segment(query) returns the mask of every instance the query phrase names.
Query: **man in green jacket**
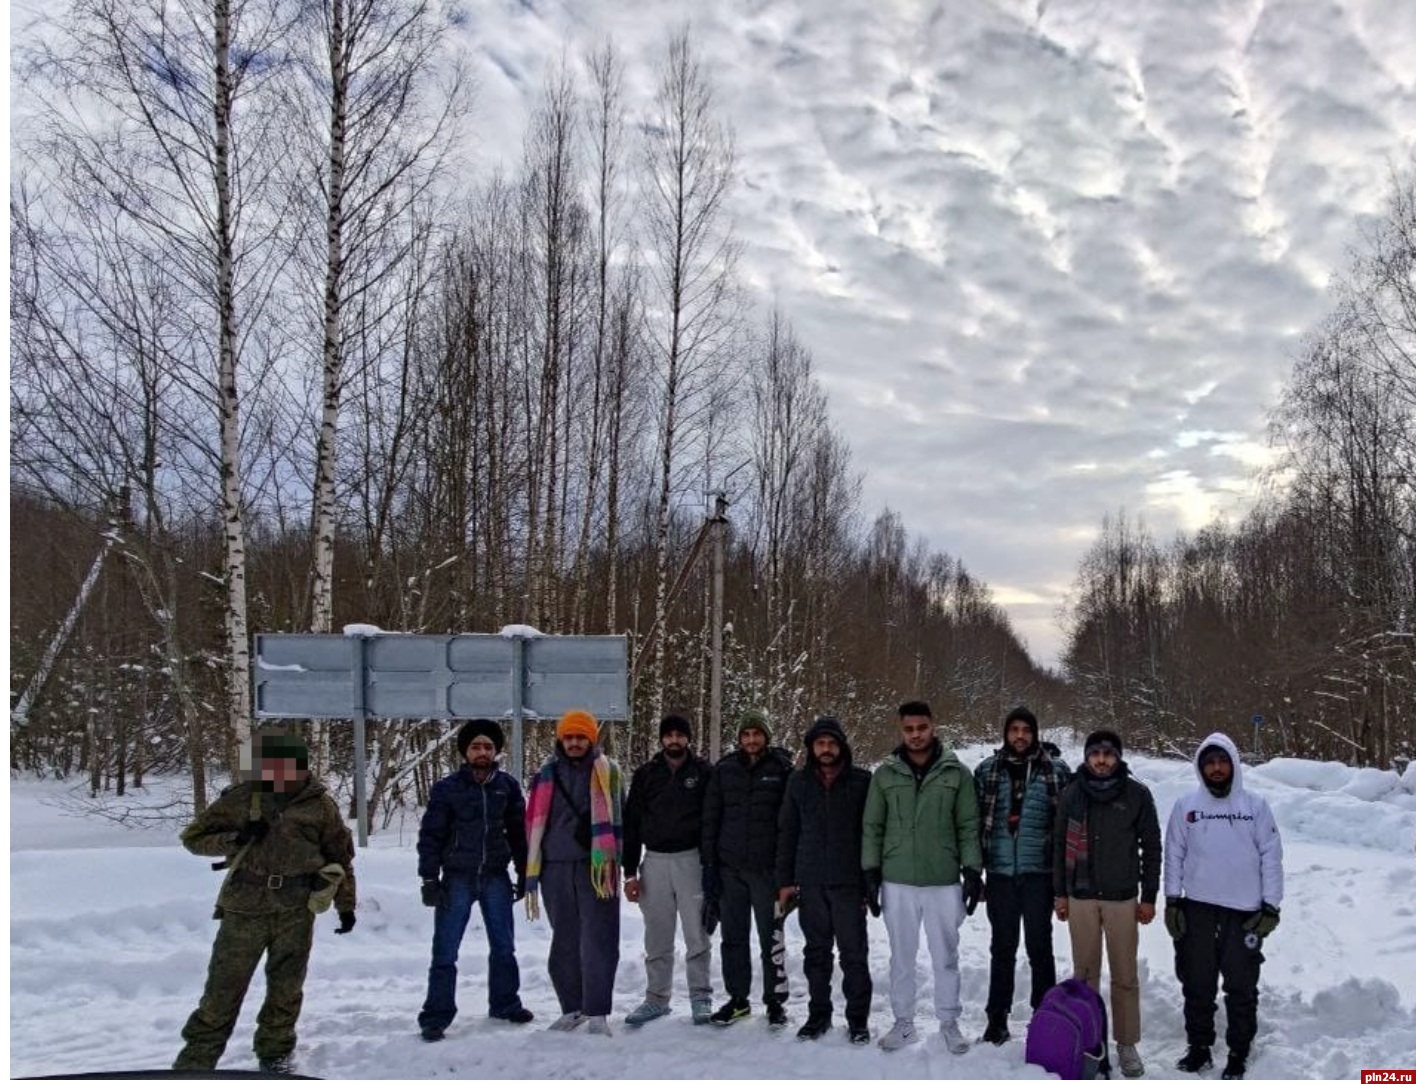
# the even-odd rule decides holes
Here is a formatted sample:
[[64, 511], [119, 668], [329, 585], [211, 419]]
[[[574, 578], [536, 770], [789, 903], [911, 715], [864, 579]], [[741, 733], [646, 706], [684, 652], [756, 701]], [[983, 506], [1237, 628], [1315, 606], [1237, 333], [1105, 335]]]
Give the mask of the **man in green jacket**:
[[958, 1055], [969, 1049], [957, 1023], [961, 1014], [958, 940], [963, 918], [977, 907], [982, 889], [978, 806], [972, 777], [951, 750], [944, 749], [936, 734], [929, 704], [913, 700], [899, 707], [902, 742], [872, 776], [864, 817], [862, 860], [872, 913], [883, 912], [891, 947], [890, 980], [894, 1027], [878, 1043], [884, 1050], [896, 1050], [919, 1040], [914, 1024], [917, 986], [915, 973], [920, 927], [924, 925], [934, 972], [934, 1007], [941, 1034], [950, 1052]]
[[220, 920], [202, 998], [181, 1032], [185, 1045], [173, 1064], [174, 1070], [214, 1071], [234, 1028], [247, 988], [262, 955], [266, 956], [266, 998], [259, 1014], [253, 1043], [262, 1073], [293, 1073], [292, 1056], [316, 914], [333, 904], [341, 921], [336, 933], [345, 934], [354, 928], [356, 899], [351, 834], [326, 786], [308, 775], [308, 748], [298, 739], [280, 734], [260, 737], [252, 779], [228, 788], [182, 832], [181, 842], [193, 854], [224, 859], [213, 867], [229, 869], [219, 895], [214, 918]]

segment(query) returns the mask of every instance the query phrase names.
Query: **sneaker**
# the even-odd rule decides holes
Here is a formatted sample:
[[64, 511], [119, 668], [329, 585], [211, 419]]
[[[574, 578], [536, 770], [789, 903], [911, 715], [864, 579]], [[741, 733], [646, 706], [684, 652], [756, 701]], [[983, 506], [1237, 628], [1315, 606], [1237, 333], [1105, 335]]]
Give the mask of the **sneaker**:
[[1226, 1064], [1222, 1074], [1222, 1079], [1231, 1080], [1244, 1080], [1247, 1064], [1247, 1055], [1231, 1051], [1228, 1056]]
[[994, 1045], [1001, 1045], [1011, 1040], [1011, 1035], [1008, 1029], [1006, 1016], [989, 1017], [989, 1022], [981, 1038], [982, 1042]]
[[751, 1011], [750, 1003], [745, 1000], [731, 999], [717, 1010], [711, 1014], [710, 1018], [713, 1023], [722, 1026], [728, 1026], [750, 1015]]
[[766, 1010], [769, 1027], [776, 1029], [785, 1027], [788, 1023], [788, 1017], [783, 1003], [779, 1001], [767, 1002]]
[[607, 1016], [601, 1015], [585, 1017], [587, 1023], [586, 1030], [588, 1034], [608, 1037], [613, 1035]]
[[691, 1007], [692, 1021], [694, 1025], [706, 1025], [712, 1023], [712, 1002], [706, 998], [698, 998], [691, 1001]]
[[269, 1057], [259, 1057], [258, 1066], [260, 1072], [271, 1075], [293, 1075], [296, 1071], [292, 1054], [286, 1054]]
[[625, 1017], [625, 1025], [632, 1027], [638, 1027], [670, 1014], [672, 1010], [668, 1005], [655, 1002], [646, 999]]
[[519, 1025], [529, 1023], [534, 1020], [534, 1013], [522, 1005], [515, 1009], [503, 1014], [493, 1014], [491, 1018]]
[[428, 1026], [421, 1029], [420, 1033], [422, 1041], [430, 1043], [440, 1041], [445, 1038], [445, 1031], [443, 1028]]
[[1184, 1056], [1178, 1060], [1175, 1067], [1182, 1072], [1197, 1073], [1212, 1066], [1212, 1060], [1209, 1047], [1203, 1046], [1191, 1045]]
[[896, 1051], [919, 1041], [919, 1035], [912, 1020], [897, 1020], [889, 1032], [880, 1039], [878, 1044], [884, 1051]]
[[970, 1047], [969, 1042], [962, 1036], [957, 1020], [942, 1022], [940, 1028], [940, 1033], [950, 1053], [957, 1055], [967, 1052]]
[[850, 1024], [848, 1027], [848, 1040], [851, 1045], [867, 1045], [870, 1040], [870, 1034], [867, 1026], [863, 1024]]
[[1124, 1077], [1132, 1079], [1142, 1077], [1145, 1072], [1144, 1064], [1134, 1044], [1123, 1044], [1117, 1043], [1116, 1048], [1119, 1066]]
[[582, 1024], [586, 1018], [579, 1010], [564, 1014], [551, 1024], [549, 1026], [548, 1030], [560, 1032], [570, 1032]]
[[815, 1040], [826, 1034], [832, 1026], [830, 1017], [826, 1015], [810, 1014], [807, 1020], [797, 1032], [797, 1038], [801, 1040]]

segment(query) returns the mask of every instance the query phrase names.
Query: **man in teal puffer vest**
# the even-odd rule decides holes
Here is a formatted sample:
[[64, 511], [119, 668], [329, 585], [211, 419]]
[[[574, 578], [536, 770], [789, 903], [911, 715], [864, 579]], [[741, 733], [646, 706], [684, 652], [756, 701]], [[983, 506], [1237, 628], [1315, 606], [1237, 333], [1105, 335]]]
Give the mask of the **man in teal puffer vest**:
[[1057, 983], [1052, 941], [1053, 902], [1051, 876], [1053, 837], [1058, 796], [1067, 779], [1067, 766], [1040, 747], [1037, 718], [1028, 708], [1019, 705], [1005, 718], [1002, 747], [977, 767], [974, 777], [979, 804], [986, 887], [986, 905], [991, 928], [990, 952], [991, 962], [986, 1028], [982, 1040], [999, 1046], [1010, 1038], [1007, 1022], [1014, 996], [1014, 977], [1021, 922], [1031, 973], [1030, 1004], [1035, 1011], [1046, 991]]
[[862, 862], [871, 911], [883, 912], [891, 947], [890, 992], [895, 1025], [880, 1041], [881, 1048], [894, 1051], [919, 1040], [914, 1024], [917, 985], [915, 972], [921, 924], [925, 928], [934, 972], [934, 1006], [941, 1036], [952, 1054], [968, 1051], [957, 1022], [961, 1014], [958, 957], [959, 930], [966, 913], [971, 915], [981, 896], [981, 860], [976, 793], [967, 769], [935, 736], [931, 709], [923, 701], [910, 701], [899, 708], [902, 743], [875, 771], [868, 794], [863, 826]]

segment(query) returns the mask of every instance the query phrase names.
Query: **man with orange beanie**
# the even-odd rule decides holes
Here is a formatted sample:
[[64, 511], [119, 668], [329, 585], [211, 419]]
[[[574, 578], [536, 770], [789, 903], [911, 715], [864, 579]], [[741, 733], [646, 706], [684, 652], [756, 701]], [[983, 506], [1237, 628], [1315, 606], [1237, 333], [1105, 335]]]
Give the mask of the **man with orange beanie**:
[[536, 919], [542, 895], [553, 932], [548, 958], [550, 976], [563, 1014], [549, 1027], [567, 1032], [585, 1024], [588, 1033], [608, 1035], [615, 974], [619, 963], [620, 905], [617, 874], [621, 857], [623, 789], [619, 767], [598, 748], [599, 724], [587, 710], [568, 710], [557, 723], [555, 752], [539, 770], [529, 789], [526, 818], [528, 845], [526, 906], [529, 918]]

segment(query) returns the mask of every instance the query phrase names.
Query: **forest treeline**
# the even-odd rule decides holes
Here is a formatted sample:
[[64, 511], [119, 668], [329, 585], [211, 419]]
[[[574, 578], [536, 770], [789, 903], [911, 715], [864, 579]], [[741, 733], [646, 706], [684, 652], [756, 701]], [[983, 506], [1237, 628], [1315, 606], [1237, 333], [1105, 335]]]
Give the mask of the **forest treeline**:
[[1387, 207], [1333, 287], [1331, 311], [1316, 320], [1272, 415], [1271, 438], [1279, 457], [1258, 506], [1238, 524], [1216, 523], [1193, 535], [1158, 541], [1137, 516], [1109, 515], [1077, 575], [1064, 668], [1075, 690], [1077, 715], [1116, 726], [1157, 751], [1184, 752], [1214, 727], [1228, 730], [1248, 753], [1325, 758], [1387, 769], [1410, 761], [1416, 741], [1416, 427], [1416, 180], [1409, 171], [1393, 179]]
[[[518, 165], [467, 182], [468, 101], [454, 27], [408, 0], [248, 1], [196, 5], [75, 0], [18, 68], [33, 116], [17, 129], [11, 190], [12, 706], [18, 703], [68, 619], [75, 623], [11, 744], [12, 769], [88, 774], [94, 789], [123, 788], [153, 771], [190, 770], [197, 804], [228, 778], [250, 719], [252, 632], [337, 630], [351, 621], [422, 633], [493, 631], [514, 622], [552, 633], [625, 633], [635, 665], [631, 727], [616, 738], [632, 760], [646, 750], [666, 709], [708, 718], [711, 584], [702, 527], [726, 500], [723, 717], [764, 706], [789, 745], [817, 712], [839, 713], [868, 757], [886, 751], [896, 703], [925, 694], [956, 733], [991, 733], [1010, 704], [1027, 699], [1045, 716], [1063, 708], [1063, 684], [1031, 663], [1000, 608], [957, 556], [930, 551], [894, 512], [866, 513], [850, 452], [788, 313], [755, 311], [741, 282], [730, 204], [738, 156], [688, 32], [677, 31], [640, 71], [606, 44], [552, 72], [527, 127]], [[372, 723], [369, 791], [374, 810], [416, 799], [446, 765], [447, 724]], [[352, 757], [346, 723], [310, 721], [316, 767], [347, 775]], [[649, 104], [627, 104], [626, 78], [654, 81]]]

